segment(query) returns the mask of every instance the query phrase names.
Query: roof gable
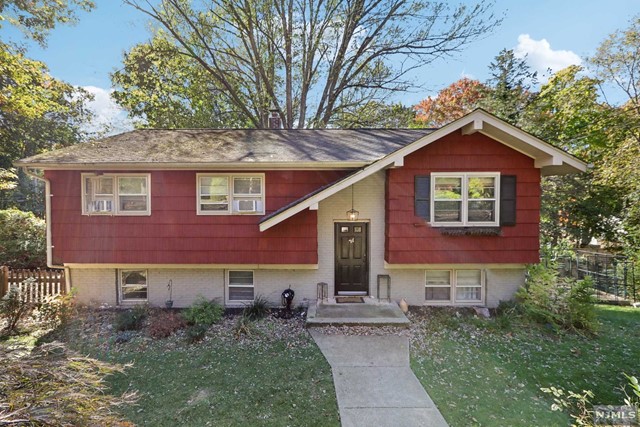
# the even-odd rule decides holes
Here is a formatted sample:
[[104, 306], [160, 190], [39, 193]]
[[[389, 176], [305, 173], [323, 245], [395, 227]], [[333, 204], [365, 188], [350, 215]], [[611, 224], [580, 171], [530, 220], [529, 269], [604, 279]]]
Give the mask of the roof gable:
[[438, 140], [444, 136], [459, 130], [465, 135], [479, 132], [533, 159], [536, 168], [540, 168], [542, 175], [553, 175], [584, 172], [587, 168], [586, 163], [567, 153], [480, 109], [477, 110], [419, 139], [372, 163], [360, 170], [342, 179], [314, 194], [300, 199], [279, 212], [265, 217], [260, 223], [260, 230], [264, 231], [307, 208], [316, 209], [319, 202], [373, 174], [387, 167], [394, 166], [401, 167], [404, 163], [404, 157]]

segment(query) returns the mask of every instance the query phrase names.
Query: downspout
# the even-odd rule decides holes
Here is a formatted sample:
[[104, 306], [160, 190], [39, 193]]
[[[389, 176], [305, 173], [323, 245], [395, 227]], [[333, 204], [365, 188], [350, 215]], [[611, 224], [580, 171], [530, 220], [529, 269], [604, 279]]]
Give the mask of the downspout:
[[[45, 212], [46, 234], [46, 259], [47, 267], [53, 269], [65, 269], [65, 277], [69, 277], [69, 269], [63, 265], [54, 265], [52, 259], [52, 251], [53, 247], [52, 243], [51, 222], [51, 204], [50, 200], [52, 196], [50, 193], [50, 181], [43, 177], [39, 176], [32, 172], [26, 167], [22, 167], [23, 172], [28, 176], [34, 179], [41, 181], [45, 183]], [[69, 279], [67, 279], [66, 287], [69, 288]]]

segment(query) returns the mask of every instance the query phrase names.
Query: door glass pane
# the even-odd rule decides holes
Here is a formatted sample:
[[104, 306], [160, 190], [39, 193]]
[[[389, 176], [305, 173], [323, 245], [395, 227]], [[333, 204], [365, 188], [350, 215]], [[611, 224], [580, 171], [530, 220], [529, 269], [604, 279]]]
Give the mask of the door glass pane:
[[362, 227], [360, 226], [354, 226], [354, 233], [361, 233], [362, 231]]
[[439, 200], [441, 199], [454, 200], [458, 200], [462, 198], [462, 193], [461, 189], [462, 185], [462, 178], [458, 177], [435, 177], [435, 199]]
[[342, 226], [340, 231], [343, 233], [345, 233], [349, 232], [349, 227], [347, 226]]
[[434, 222], [461, 222], [461, 201], [434, 201]]

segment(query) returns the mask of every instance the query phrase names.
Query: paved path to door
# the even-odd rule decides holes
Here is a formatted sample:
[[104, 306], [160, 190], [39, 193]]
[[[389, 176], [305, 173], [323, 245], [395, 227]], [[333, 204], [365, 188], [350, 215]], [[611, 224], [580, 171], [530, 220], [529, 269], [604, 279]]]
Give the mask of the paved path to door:
[[326, 335], [310, 327], [310, 333], [331, 366], [342, 425], [344, 427], [374, 426], [378, 427], [397, 426], [446, 427], [447, 423], [410, 368], [409, 363], [409, 338], [392, 335], [369, 336]]

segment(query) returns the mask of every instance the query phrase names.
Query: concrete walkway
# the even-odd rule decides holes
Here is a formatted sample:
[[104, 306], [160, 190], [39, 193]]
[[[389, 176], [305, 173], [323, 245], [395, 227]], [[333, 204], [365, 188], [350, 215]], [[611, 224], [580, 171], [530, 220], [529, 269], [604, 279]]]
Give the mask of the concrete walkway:
[[447, 423], [410, 368], [409, 363], [409, 338], [392, 335], [365, 336], [326, 335], [315, 329], [310, 329], [310, 333], [331, 366], [342, 425], [344, 427], [374, 426], [378, 427], [397, 426], [446, 427]]

